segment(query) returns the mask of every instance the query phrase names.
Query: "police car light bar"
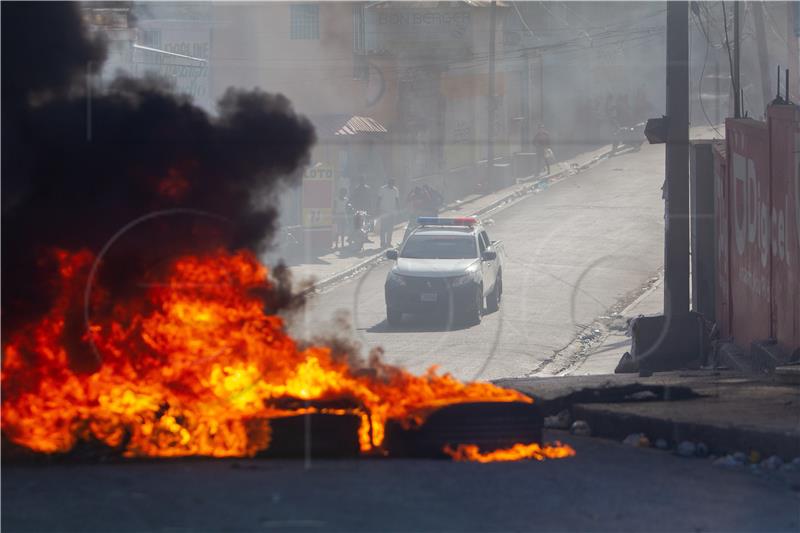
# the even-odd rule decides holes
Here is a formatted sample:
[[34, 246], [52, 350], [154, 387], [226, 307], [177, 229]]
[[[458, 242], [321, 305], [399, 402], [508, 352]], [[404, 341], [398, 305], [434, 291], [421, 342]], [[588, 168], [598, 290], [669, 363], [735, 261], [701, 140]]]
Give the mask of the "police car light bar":
[[472, 226], [478, 223], [478, 219], [474, 217], [459, 217], [451, 218], [429, 217], [418, 217], [417, 221], [419, 225], [454, 226]]

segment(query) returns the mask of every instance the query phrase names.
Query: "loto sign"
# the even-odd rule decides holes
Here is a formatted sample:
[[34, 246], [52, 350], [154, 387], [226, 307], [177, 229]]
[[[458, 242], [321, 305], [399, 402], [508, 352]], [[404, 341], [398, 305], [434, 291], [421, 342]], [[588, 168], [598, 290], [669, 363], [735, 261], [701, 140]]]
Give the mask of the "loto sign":
[[311, 228], [328, 227], [332, 226], [332, 207], [333, 201], [334, 171], [331, 165], [324, 163], [317, 163], [306, 170], [303, 176], [303, 194], [302, 198], [303, 216], [303, 226]]

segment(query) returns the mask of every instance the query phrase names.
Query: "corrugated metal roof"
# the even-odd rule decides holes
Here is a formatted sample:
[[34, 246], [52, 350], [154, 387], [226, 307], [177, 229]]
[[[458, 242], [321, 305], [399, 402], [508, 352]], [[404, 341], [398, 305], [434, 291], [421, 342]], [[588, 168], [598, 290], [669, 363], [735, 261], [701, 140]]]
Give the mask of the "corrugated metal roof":
[[320, 140], [331, 139], [344, 136], [359, 136], [382, 135], [389, 131], [381, 123], [370, 117], [355, 116], [346, 114], [326, 114], [308, 116], [314, 125], [317, 135]]
[[387, 129], [375, 119], [368, 117], [353, 116], [340, 128], [336, 130], [335, 135], [356, 135], [362, 133], [387, 133]]

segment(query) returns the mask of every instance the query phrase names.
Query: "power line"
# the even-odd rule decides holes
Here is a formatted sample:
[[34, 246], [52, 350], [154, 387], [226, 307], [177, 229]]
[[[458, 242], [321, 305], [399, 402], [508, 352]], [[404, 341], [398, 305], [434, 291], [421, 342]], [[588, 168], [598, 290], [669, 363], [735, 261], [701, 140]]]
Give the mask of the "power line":
[[[703, 64], [698, 82], [698, 98], [702, 112], [708, 123], [718, 136], [722, 136], [707, 114], [702, 97], [702, 87], [710, 46], [710, 39], [708, 34], [703, 26], [698, 13], [693, 12], [695, 24], [698, 25], [706, 39], [706, 46]], [[720, 95], [716, 95], [718, 99]]]

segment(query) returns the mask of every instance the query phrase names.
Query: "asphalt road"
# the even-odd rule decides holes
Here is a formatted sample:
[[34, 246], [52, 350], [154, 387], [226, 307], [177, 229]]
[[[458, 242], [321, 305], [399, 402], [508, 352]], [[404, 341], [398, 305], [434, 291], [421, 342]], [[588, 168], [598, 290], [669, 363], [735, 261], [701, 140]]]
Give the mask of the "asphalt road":
[[[382, 346], [387, 360], [420, 374], [434, 364], [464, 380], [485, 380], [526, 375], [571, 343], [589, 323], [648, 282], [663, 264], [663, 204], [661, 188], [663, 181], [664, 147], [645, 145], [641, 152], [621, 154], [565, 179], [491, 216], [488, 231], [491, 238], [504, 241], [507, 256], [503, 273], [504, 296], [500, 311], [483, 317], [482, 324], [464, 328], [428, 318], [408, 317], [402, 326], [390, 328], [385, 321], [384, 280], [392, 263], [383, 260], [365, 273], [314, 297], [292, 326], [293, 333], [304, 338], [352, 329], [365, 350]], [[347, 314], [349, 326], [331, 319], [338, 312]]]
[[469, 464], [438, 460], [375, 459], [313, 462], [307, 470], [302, 460], [171, 460], [124, 464], [59, 465], [36, 467], [4, 464], [2, 471], [2, 532], [81, 532], [298, 531], [504, 531], [798, 531], [800, 527], [800, 478], [783, 473], [755, 474], [742, 467], [731, 469], [712, 465], [710, 459], [684, 459], [659, 450], [631, 448], [615, 442], [550, 433], [549, 439], [559, 438], [572, 444], [578, 453], [572, 458], [540, 462]]

